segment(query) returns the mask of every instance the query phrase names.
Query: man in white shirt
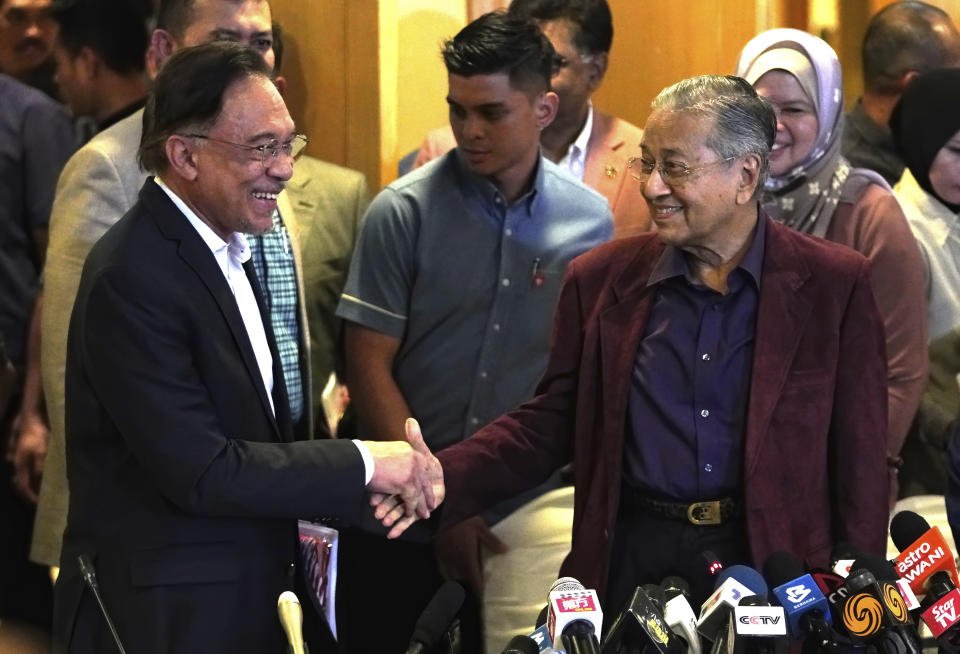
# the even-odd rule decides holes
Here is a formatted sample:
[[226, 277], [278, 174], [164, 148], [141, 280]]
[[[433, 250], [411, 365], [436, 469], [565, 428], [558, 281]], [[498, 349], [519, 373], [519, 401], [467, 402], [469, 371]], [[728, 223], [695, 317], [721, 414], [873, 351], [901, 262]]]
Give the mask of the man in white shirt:
[[443, 498], [442, 476], [438, 464], [411, 428], [412, 442], [295, 441], [278, 353], [244, 235], [270, 230], [279, 193], [292, 175], [293, 158], [304, 145], [260, 55], [237, 44], [216, 43], [180, 50], [165, 64], [148, 99], [139, 156], [141, 165], [158, 176], [147, 180], [134, 207], [102, 237], [87, 258], [70, 328], [67, 358], [67, 463], [71, 495], [54, 619], [55, 650], [102, 652], [110, 636], [91, 596], [85, 592], [78, 559], [83, 554], [95, 561], [102, 595], [128, 651], [278, 651], [285, 641], [274, 613], [278, 594], [294, 587], [297, 540], [296, 518], [326, 517], [350, 522], [362, 511], [367, 491], [403, 495], [415, 514], [425, 518]]

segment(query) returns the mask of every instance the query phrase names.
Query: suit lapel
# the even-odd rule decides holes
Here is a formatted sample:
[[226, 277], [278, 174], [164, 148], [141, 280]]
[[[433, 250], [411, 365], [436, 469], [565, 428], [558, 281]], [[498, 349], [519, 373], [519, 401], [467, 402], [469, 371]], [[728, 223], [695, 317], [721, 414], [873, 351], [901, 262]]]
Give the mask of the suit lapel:
[[210, 250], [193, 227], [162, 190], [155, 184], [148, 182], [141, 191], [141, 198], [152, 214], [165, 237], [179, 242], [178, 253], [182, 260], [191, 268], [214, 299], [233, 337], [252, 383], [256, 389], [264, 410], [271, 419], [275, 437], [280, 439], [280, 433], [263, 383], [263, 379], [235, 298], [229, 287], [225, 278]]
[[656, 239], [650, 239], [638, 250], [630, 264], [626, 266], [612, 286], [615, 302], [602, 312], [599, 319], [601, 353], [600, 390], [601, 404], [604, 408], [605, 437], [609, 443], [617, 445], [609, 449], [619, 460], [608, 462], [619, 469], [625, 426], [627, 397], [635, 359], [656, 290], [645, 285], [663, 249], [663, 245]]
[[767, 235], [755, 334], [755, 341], [745, 439], [745, 475], [749, 476], [757, 463], [764, 441], [768, 436], [768, 427], [802, 335], [811, 316], [814, 302], [803, 290], [802, 286], [810, 274], [806, 261], [802, 259], [788, 238], [787, 229], [761, 214], [761, 219], [767, 219]]

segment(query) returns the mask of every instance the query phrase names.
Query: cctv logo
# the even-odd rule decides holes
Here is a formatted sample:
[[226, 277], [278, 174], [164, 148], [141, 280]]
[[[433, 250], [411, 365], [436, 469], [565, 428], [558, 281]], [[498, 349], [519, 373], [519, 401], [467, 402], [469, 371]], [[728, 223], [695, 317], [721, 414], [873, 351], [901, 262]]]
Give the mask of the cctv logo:
[[796, 604], [800, 603], [810, 595], [811, 591], [812, 590], [801, 584], [795, 586], [789, 587], [786, 591], [787, 598], [791, 603]]
[[780, 616], [762, 615], [744, 615], [739, 618], [739, 623], [746, 625], [775, 625], [779, 624]]

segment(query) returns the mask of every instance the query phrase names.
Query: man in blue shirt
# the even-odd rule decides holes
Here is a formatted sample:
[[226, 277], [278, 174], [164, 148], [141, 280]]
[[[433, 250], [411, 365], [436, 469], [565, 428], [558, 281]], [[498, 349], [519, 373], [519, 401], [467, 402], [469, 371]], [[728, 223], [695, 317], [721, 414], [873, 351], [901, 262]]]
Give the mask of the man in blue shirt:
[[[554, 118], [559, 100], [550, 89], [555, 50], [535, 25], [501, 14], [486, 14], [466, 27], [442, 48], [449, 79], [450, 122], [459, 147], [387, 187], [371, 202], [337, 314], [348, 321], [346, 333], [348, 383], [365, 439], [392, 440], [405, 438], [397, 428], [409, 414], [419, 419], [434, 451], [460, 441], [494, 418], [530, 397], [546, 366], [551, 320], [562, 278], [569, 260], [612, 237], [612, 217], [606, 200], [541, 156], [540, 133]], [[401, 651], [420, 611], [440, 582], [429, 539], [396, 543], [356, 531], [346, 536], [341, 552], [341, 615], [359, 621], [342, 625], [345, 644], [350, 651]], [[448, 575], [467, 581], [479, 592], [479, 543], [495, 541], [482, 517], [468, 520], [438, 553]], [[389, 613], [399, 626], [392, 634], [372, 634], [365, 617], [378, 612], [362, 579], [388, 576], [405, 592], [406, 615], [390, 602]]]

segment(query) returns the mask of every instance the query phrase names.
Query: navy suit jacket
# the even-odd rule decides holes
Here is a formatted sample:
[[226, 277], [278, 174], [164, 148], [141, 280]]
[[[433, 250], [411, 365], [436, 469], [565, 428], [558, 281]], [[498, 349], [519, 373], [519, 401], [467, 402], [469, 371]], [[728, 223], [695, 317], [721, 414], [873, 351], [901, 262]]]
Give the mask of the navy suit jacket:
[[282, 390], [282, 375], [267, 316], [261, 309], [274, 358], [275, 418], [236, 301], [208, 246], [162, 190], [148, 178], [137, 203], [94, 247], [85, 264], [69, 332], [66, 381], [67, 463], [71, 502], [55, 599], [54, 636], [57, 651], [85, 652], [104, 651], [110, 639], [78, 574], [77, 554], [87, 553], [96, 565], [101, 593], [129, 652], [241, 651], [281, 651], [285, 642], [276, 615], [277, 596], [292, 587], [297, 544], [296, 518], [329, 517], [352, 519], [362, 505], [364, 468], [358, 449], [348, 441], [293, 441]]
[[[768, 220], [748, 406], [742, 486], [750, 548], [755, 566], [762, 565], [771, 552], [784, 548], [813, 565], [825, 565], [832, 545], [844, 539], [863, 552], [882, 554], [886, 540], [888, 509], [885, 433], [887, 429], [885, 342], [883, 328], [871, 291], [868, 260], [850, 249], [800, 234], [774, 222], [760, 212], [760, 219]], [[441, 521], [450, 525], [543, 480], [554, 468], [574, 460], [575, 494], [572, 547], [561, 571], [602, 593], [605, 588], [621, 487], [627, 403], [631, 372], [655, 292], [646, 282], [664, 247], [653, 233], [609, 242], [570, 263], [558, 305], [549, 366], [534, 398], [462, 442], [438, 453], [448, 488]]]

